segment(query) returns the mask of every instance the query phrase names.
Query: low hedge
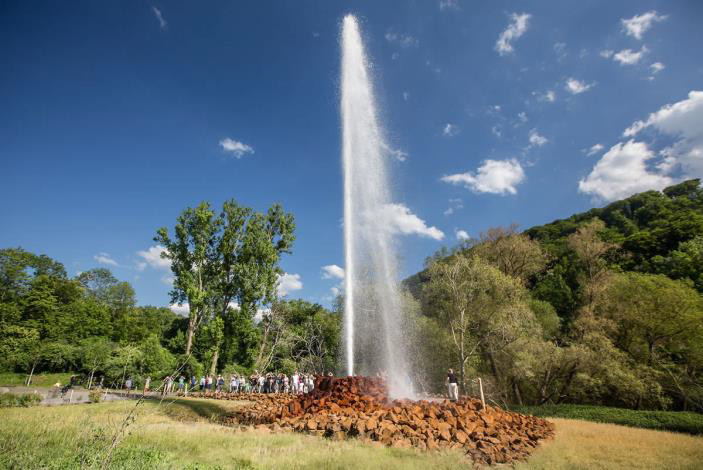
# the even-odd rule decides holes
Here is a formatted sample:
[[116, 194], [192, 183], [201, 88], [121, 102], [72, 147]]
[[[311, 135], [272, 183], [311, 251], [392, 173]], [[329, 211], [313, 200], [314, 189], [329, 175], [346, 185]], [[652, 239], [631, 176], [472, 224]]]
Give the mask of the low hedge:
[[703, 414], [692, 412], [652, 411], [634, 410], [601, 406], [579, 405], [544, 405], [542, 406], [518, 406], [511, 408], [515, 411], [540, 417], [551, 417], [583, 420], [624, 425], [634, 427], [659, 430], [664, 430], [698, 435], [703, 434]]

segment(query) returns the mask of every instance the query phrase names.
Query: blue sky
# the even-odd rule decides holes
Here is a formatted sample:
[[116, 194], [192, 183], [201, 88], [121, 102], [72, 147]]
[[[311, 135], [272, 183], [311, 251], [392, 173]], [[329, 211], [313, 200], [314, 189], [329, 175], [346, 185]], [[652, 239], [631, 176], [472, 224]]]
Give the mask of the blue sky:
[[19, 246], [63, 261], [71, 275], [101, 265], [135, 286], [139, 304], [168, 305], [169, 267], [159, 262], [152, 238], [158, 226], [173, 227], [180, 210], [206, 200], [219, 207], [229, 197], [262, 211], [276, 201], [297, 216], [297, 238], [293, 254], [282, 259], [288, 295], [328, 304], [341, 272], [323, 266], [343, 266], [342, 199], [338, 95], [339, 73], [339, 25], [344, 14], [354, 13], [360, 18], [389, 145], [393, 190], [400, 209], [393, 223], [409, 232], [399, 237], [403, 276], [417, 272], [426, 256], [464, 236], [475, 237], [488, 228], [516, 223], [524, 230], [645, 189], [658, 189], [684, 178], [703, 176], [703, 2], [691, 1], [482, 2], [430, 0], [399, 2], [45, 2], [4, 2], [0, 8], [0, 247]]

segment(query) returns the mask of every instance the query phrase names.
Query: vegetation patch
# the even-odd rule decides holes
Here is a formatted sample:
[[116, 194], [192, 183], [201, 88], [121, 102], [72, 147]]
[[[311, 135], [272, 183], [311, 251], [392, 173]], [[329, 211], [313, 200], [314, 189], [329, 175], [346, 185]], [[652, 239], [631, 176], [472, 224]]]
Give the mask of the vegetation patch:
[[0, 407], [27, 407], [38, 404], [42, 399], [41, 395], [34, 393], [19, 394], [7, 393], [0, 393]]
[[600, 406], [578, 405], [545, 405], [543, 406], [532, 406], [514, 407], [513, 410], [539, 417], [555, 417], [617, 424], [640, 428], [680, 432], [697, 435], [703, 434], [703, 414], [692, 412], [652, 411], [633, 410]]

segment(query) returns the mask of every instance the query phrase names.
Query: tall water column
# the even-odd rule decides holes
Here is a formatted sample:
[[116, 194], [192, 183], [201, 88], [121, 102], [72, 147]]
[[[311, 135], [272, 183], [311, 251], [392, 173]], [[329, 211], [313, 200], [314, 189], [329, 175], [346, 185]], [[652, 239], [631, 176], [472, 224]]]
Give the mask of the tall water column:
[[402, 324], [402, 310], [398, 287], [397, 268], [393, 234], [384, 223], [384, 214], [392, 201], [387, 171], [388, 149], [378, 120], [368, 61], [365, 53], [357, 19], [349, 14], [343, 21], [342, 32], [341, 91], [342, 151], [344, 174], [345, 303], [344, 336], [346, 370], [348, 375], [381, 373], [387, 373], [389, 390], [392, 397], [411, 397], [413, 393], [408, 371]]

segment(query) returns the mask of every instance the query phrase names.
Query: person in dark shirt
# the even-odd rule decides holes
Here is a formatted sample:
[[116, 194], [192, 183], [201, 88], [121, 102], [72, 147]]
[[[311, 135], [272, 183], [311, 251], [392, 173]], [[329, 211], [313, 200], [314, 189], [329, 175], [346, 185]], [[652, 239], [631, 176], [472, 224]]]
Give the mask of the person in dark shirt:
[[456, 375], [453, 369], [449, 369], [445, 383], [448, 388], [448, 392], [450, 401], [455, 402], [458, 400], [458, 383]]

